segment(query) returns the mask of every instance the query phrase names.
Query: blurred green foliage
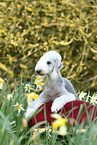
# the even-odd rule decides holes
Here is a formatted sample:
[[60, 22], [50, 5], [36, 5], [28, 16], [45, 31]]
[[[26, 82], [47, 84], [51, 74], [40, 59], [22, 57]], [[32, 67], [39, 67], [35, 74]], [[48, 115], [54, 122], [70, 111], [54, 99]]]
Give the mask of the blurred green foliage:
[[28, 79], [30, 79], [31, 75], [36, 72], [34, 70], [35, 65], [40, 57], [46, 52], [50, 50], [56, 50], [62, 55], [64, 68], [61, 71], [62, 75], [70, 80], [74, 85], [76, 90], [83, 90], [85, 91], [90, 90], [93, 92], [97, 91], [97, 1], [95, 0], [57, 0], [39, 0], [33, 1], [27, 0], [29, 1], [23, 0], [10, 0], [4, 1], [6, 0], [1, 0], [0, 5], [0, 75], [2, 78], [6, 78], [11, 82], [11, 86], [14, 87], [14, 78], [20, 79], [21, 76], [25, 77], [27, 75]]

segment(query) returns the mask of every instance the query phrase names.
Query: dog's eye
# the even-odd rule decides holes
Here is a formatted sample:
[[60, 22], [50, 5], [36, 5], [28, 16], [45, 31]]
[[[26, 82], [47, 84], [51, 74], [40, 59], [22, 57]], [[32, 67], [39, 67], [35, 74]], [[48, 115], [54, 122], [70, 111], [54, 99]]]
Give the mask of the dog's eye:
[[47, 61], [47, 64], [50, 65], [52, 63], [49, 61]]

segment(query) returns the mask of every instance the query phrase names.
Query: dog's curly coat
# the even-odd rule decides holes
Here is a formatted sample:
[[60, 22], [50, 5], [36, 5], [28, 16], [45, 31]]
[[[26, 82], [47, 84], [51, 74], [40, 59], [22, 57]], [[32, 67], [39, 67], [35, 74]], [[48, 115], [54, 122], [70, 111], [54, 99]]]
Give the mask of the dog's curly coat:
[[60, 71], [60, 70], [63, 66], [61, 62], [61, 57], [59, 53], [53, 50], [51, 51], [49, 51], [42, 56], [36, 65], [35, 70], [39, 75], [47, 75], [47, 82], [45, 86], [45, 90], [40, 94], [38, 99], [33, 101], [27, 108], [27, 111], [25, 116], [27, 120], [29, 119], [44, 102], [53, 101], [53, 103], [51, 109], [52, 112], [56, 112], [60, 110], [66, 103], [77, 99], [76, 93], [74, 88], [70, 81], [67, 79], [62, 77]]

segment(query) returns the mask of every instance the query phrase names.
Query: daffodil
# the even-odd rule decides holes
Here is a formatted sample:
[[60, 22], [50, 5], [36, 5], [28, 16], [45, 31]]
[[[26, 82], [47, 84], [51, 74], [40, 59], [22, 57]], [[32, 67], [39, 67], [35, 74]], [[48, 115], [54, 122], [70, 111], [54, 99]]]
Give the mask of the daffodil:
[[9, 100], [14, 96], [12, 94], [8, 94], [7, 97], [7, 101], [11, 101]]
[[4, 81], [0, 76], [0, 89], [2, 90], [4, 82]]
[[82, 97], [83, 99], [86, 94], [87, 96], [87, 93], [84, 93], [83, 90], [80, 94], [79, 92], [79, 99], [82, 100]]
[[22, 111], [20, 110], [25, 111], [22, 106], [22, 104], [16, 103], [17, 104], [13, 106], [16, 107], [16, 111], [17, 109], [19, 114], [20, 112]]
[[27, 102], [29, 106], [31, 102], [33, 102], [34, 99], [38, 99], [38, 94], [37, 94], [33, 92], [31, 93], [26, 94], [27, 98]]
[[31, 93], [29, 92], [34, 89], [32, 87], [30, 84], [26, 84], [24, 88], [25, 88], [25, 92]]
[[90, 102], [94, 104], [97, 104], [97, 94], [93, 94], [93, 96], [91, 98]]
[[55, 131], [58, 127], [59, 128], [59, 132], [63, 135], [64, 135], [67, 129], [66, 125], [67, 123], [67, 119], [66, 118], [62, 118], [59, 114], [53, 114], [50, 116], [56, 119], [53, 123], [52, 121], [52, 126]]
[[39, 76], [37, 76], [35, 80], [35, 83], [38, 90], [38, 87], [41, 91], [43, 85], [45, 84], [41, 81], [43, 81], [43, 77]]

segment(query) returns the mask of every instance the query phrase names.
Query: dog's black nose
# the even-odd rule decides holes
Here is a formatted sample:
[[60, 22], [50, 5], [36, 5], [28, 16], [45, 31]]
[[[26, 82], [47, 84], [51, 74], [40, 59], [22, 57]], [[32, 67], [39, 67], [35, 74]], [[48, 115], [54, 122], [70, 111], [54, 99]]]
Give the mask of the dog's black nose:
[[41, 73], [41, 70], [38, 70], [36, 71], [38, 75], [39, 74]]

